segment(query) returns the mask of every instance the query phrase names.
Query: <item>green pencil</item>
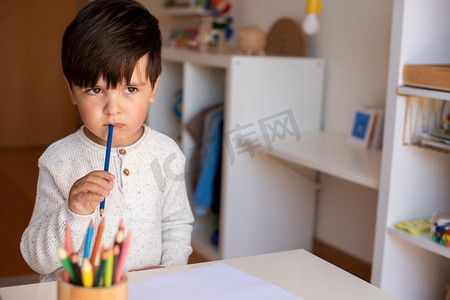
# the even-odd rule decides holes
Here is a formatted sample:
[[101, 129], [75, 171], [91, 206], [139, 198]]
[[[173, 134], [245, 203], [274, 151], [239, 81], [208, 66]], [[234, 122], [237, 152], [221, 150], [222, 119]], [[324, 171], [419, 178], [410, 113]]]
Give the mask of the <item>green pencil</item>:
[[104, 282], [105, 287], [107, 287], [111, 286], [113, 278], [112, 279], [113, 273], [114, 256], [111, 248], [111, 251], [107, 260], [105, 271], [105, 275]]
[[100, 265], [97, 275], [94, 285], [96, 287], [100, 287], [102, 279], [104, 278], [104, 275], [105, 269], [110, 252], [109, 249], [105, 251], [103, 251]]
[[69, 257], [68, 256], [67, 251], [63, 248], [59, 246], [58, 245], [57, 250], [58, 256], [60, 259], [63, 265], [64, 269], [68, 272], [71, 282], [75, 283], [76, 281], [76, 279], [75, 274], [73, 269], [72, 264]]

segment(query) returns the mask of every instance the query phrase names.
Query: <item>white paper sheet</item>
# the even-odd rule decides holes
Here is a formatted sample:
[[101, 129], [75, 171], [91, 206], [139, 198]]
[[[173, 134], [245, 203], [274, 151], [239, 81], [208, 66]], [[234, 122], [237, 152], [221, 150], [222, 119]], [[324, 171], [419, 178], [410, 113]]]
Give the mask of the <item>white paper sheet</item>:
[[128, 300], [177, 300], [184, 299], [207, 300], [231, 300], [247, 300], [251, 299], [264, 300], [298, 300], [303, 299], [288, 292], [275, 285], [268, 283], [223, 263], [218, 263], [209, 265], [175, 273], [155, 277], [140, 281], [129, 283]]

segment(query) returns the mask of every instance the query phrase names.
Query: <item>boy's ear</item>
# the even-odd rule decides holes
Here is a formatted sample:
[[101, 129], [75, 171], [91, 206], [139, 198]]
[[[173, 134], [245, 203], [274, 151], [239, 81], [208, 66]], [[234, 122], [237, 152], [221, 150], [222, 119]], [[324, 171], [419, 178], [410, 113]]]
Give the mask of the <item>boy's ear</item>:
[[64, 75], [64, 79], [67, 85], [69, 93], [71, 100], [71, 102], [75, 105], [77, 105], [77, 103], [75, 99], [73, 91], [66, 77]]
[[155, 100], [155, 96], [157, 89], [158, 84], [160, 79], [160, 75], [159, 74], [158, 78], [157, 78], [151, 93], [150, 97], [149, 102], [154, 102]]

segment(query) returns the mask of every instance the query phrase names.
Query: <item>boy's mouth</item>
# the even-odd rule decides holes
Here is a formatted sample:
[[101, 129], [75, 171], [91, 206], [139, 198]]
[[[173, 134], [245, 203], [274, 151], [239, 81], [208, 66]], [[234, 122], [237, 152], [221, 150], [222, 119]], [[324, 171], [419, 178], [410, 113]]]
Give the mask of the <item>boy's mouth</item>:
[[125, 124], [119, 123], [114, 123], [110, 124], [107, 124], [109, 125], [107, 126], [112, 125], [116, 128], [121, 128], [125, 126]]

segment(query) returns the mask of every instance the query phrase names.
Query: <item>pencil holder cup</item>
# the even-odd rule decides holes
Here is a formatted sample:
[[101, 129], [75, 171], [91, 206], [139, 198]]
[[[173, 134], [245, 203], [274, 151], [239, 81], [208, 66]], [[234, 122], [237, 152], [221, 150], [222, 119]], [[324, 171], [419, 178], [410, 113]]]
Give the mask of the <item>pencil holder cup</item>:
[[87, 288], [69, 283], [63, 280], [62, 273], [57, 275], [57, 299], [60, 300], [127, 300], [128, 290], [128, 277], [124, 274], [121, 282], [113, 285], [109, 287], [97, 287]]

